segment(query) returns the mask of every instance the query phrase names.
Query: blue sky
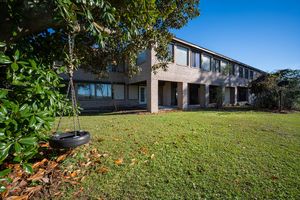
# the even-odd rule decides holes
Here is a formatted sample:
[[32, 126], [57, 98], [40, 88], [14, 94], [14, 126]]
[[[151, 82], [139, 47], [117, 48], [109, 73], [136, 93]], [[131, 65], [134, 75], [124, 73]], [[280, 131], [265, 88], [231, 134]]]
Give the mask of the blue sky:
[[183, 28], [179, 30], [172, 31], [176, 36], [209, 49], [225, 55], [242, 62], [269, 72], [279, 69], [285, 68], [300, 69], [300, 0], [200, 0], [200, 11], [201, 13], [199, 17], [191, 21]]

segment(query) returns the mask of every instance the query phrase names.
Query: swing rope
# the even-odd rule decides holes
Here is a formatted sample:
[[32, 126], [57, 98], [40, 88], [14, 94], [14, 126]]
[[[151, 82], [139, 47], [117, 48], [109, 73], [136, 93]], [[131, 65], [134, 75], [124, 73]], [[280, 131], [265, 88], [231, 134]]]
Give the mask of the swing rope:
[[[71, 93], [71, 97], [73, 116], [73, 125], [75, 136], [77, 136], [76, 126], [77, 128], [77, 125], [79, 129], [77, 130], [81, 130], [79, 118], [78, 113], [79, 113], [77, 105], [77, 102], [75, 90], [73, 79], [74, 67], [74, 59], [73, 61], [75, 37], [74, 33], [72, 36], [69, 34], [68, 35], [68, 39], [69, 55], [69, 67], [68, 65], [69, 71], [68, 69], [69, 77], [69, 81], [66, 96], [66, 98], [68, 98], [70, 93]], [[61, 124], [61, 122], [63, 113], [61, 113], [58, 123], [58, 125], [56, 129], [56, 134]]]

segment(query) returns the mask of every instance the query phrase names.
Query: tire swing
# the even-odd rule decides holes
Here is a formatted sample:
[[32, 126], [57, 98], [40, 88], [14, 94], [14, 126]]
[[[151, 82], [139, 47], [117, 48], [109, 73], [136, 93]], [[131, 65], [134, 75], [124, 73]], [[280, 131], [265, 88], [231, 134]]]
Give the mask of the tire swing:
[[79, 112], [77, 106], [77, 102], [74, 85], [73, 80], [73, 74], [74, 70], [73, 59], [74, 39], [74, 35], [71, 37], [69, 33], [68, 37], [69, 53], [69, 60], [70, 58], [69, 67], [69, 80], [67, 92], [66, 96], [68, 99], [69, 93], [71, 96], [73, 116], [73, 131], [62, 132], [58, 132], [62, 118], [62, 113], [60, 116], [58, 124], [53, 136], [50, 137], [49, 143], [50, 147], [58, 149], [67, 149], [74, 148], [87, 143], [90, 141], [90, 133], [87, 131], [81, 130], [80, 125], [80, 123], [78, 115]]

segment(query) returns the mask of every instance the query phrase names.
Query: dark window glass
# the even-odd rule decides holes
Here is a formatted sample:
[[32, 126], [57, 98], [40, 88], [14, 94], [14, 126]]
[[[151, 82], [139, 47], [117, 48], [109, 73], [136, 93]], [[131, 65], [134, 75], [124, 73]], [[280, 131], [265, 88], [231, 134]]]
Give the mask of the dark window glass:
[[249, 71], [246, 67], [244, 71], [245, 73], [245, 78], [248, 79], [249, 77]]
[[211, 57], [207, 55], [203, 54], [201, 54], [201, 69], [204, 71], [210, 71], [211, 59]]
[[231, 67], [230, 74], [231, 75], [235, 75], [235, 65], [234, 64], [230, 64], [230, 69]]
[[200, 68], [200, 53], [194, 52], [192, 52], [191, 55], [191, 66], [193, 67]]
[[112, 93], [111, 84], [96, 84], [96, 97], [99, 98], [112, 97]]
[[253, 79], [254, 77], [253, 71], [250, 71], [250, 79]]
[[78, 98], [83, 99], [90, 99], [94, 97], [95, 93], [95, 86], [94, 84], [86, 83], [78, 83], [77, 86], [77, 92]]
[[169, 61], [174, 62], [174, 44], [168, 44], [168, 48], [169, 56], [171, 60]]
[[243, 73], [244, 71], [243, 67], [239, 66], [239, 77], [242, 78], [244, 77]]

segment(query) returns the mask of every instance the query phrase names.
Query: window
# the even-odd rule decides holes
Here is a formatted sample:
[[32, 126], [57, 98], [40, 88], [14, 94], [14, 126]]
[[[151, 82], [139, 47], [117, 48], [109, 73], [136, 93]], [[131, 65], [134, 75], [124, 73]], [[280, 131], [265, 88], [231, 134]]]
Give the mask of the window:
[[125, 86], [122, 84], [114, 84], [113, 87], [113, 98], [117, 100], [123, 100], [125, 97]]
[[176, 63], [180, 65], [183, 65], [188, 66], [188, 49], [184, 47], [178, 46], [177, 45], [176, 52]]
[[216, 59], [214, 59], [213, 66], [214, 69], [212, 69], [216, 71], [214, 72], [221, 72], [220, 65], [220, 60]]
[[129, 85], [128, 88], [128, 99], [138, 99], [138, 86], [136, 85]]
[[246, 67], [244, 70], [245, 75], [244, 75], [246, 79], [249, 79], [249, 71]]
[[95, 86], [94, 84], [84, 83], [78, 83], [77, 86], [77, 92], [78, 98], [85, 99], [89, 99], [93, 98], [93, 97], [95, 93]]
[[239, 77], [242, 78], [244, 77], [243, 72], [244, 72], [243, 67], [239, 66]]
[[250, 72], [250, 79], [252, 79], [253, 81], [254, 75], [254, 74], [252, 70]]
[[217, 64], [217, 60], [213, 58], [211, 60], [211, 71], [216, 72], [218, 71], [218, 67], [216, 66]]
[[143, 51], [138, 54], [137, 61], [137, 65], [139, 65], [145, 62], [146, 60], [146, 50]]
[[200, 68], [200, 53], [194, 52], [192, 52], [191, 55], [191, 66], [193, 67]]
[[204, 54], [201, 54], [201, 67], [203, 71], [210, 71], [211, 59], [211, 57]]
[[108, 98], [112, 97], [111, 88], [111, 84], [96, 84], [96, 98]]
[[235, 75], [235, 65], [233, 64], [229, 64], [230, 66], [230, 75]]
[[169, 56], [171, 60], [171, 62], [174, 62], [174, 44], [168, 44], [168, 48]]
[[224, 61], [221, 61], [221, 72], [225, 74], [229, 74], [229, 66], [228, 62]]
[[76, 85], [78, 98], [81, 99], [85, 99], [104, 98], [110, 98], [112, 97], [111, 88], [111, 84], [103, 84], [85, 83], [77, 83]]

